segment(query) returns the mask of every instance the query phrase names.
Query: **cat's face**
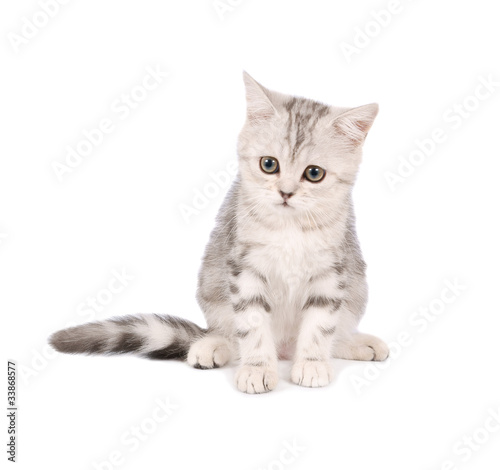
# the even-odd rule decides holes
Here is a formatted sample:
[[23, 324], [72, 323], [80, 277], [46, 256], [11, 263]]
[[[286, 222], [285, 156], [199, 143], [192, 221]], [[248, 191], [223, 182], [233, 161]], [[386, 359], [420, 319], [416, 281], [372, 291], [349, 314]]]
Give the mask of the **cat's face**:
[[352, 109], [330, 107], [313, 101], [268, 91], [246, 74], [244, 76], [247, 94], [247, 120], [240, 134], [238, 143], [241, 183], [245, 203], [261, 215], [279, 218], [309, 218], [314, 225], [332, 216], [332, 207], [348, 193], [354, 181], [361, 158], [362, 143], [378, 111], [378, 106], [374, 104]]

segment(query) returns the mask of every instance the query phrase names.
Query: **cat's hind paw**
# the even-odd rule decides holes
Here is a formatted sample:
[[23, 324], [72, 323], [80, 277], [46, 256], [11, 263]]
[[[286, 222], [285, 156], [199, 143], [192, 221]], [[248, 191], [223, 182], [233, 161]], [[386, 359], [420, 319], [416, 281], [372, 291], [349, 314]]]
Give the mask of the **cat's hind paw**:
[[386, 343], [375, 336], [363, 333], [357, 333], [346, 339], [339, 341], [335, 346], [333, 354], [334, 357], [342, 359], [368, 361], [384, 361], [389, 356], [389, 349]]
[[188, 364], [195, 368], [202, 369], [211, 369], [220, 367], [226, 364], [230, 358], [230, 350], [228, 341], [224, 338], [219, 336], [209, 336], [202, 338], [192, 344], [189, 350], [187, 358]]

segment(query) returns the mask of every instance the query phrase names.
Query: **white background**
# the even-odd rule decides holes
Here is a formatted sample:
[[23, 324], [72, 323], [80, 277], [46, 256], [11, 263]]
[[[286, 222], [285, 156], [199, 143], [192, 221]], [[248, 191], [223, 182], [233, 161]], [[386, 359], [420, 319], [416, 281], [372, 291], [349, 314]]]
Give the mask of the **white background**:
[[[389, 8], [389, 1], [242, 1], [220, 18], [211, 1], [70, 1], [16, 51], [10, 33], [21, 35], [25, 17], [30, 21], [41, 8], [36, 1], [3, 2], [0, 18], [1, 43], [0, 282], [4, 358], [18, 361], [19, 429], [18, 468], [85, 469], [135, 468], [300, 469], [320, 468], [449, 469], [493, 469], [500, 462], [500, 427], [487, 417], [500, 406], [500, 382], [498, 370], [499, 192], [499, 86], [482, 101], [472, 98], [481, 78], [500, 81], [498, 13], [493, 2], [404, 1], [378, 36], [371, 12]], [[115, 268], [135, 277], [94, 318], [139, 312], [172, 313], [205, 325], [194, 297], [200, 260], [227, 184], [186, 224], [179, 205], [191, 205], [196, 190], [202, 191], [211, 180], [209, 172], [222, 172], [234, 158], [237, 134], [244, 120], [243, 68], [269, 88], [346, 107], [378, 102], [381, 110], [365, 144], [365, 155], [355, 190], [359, 237], [369, 267], [370, 305], [360, 328], [392, 343], [393, 356], [383, 370], [367, 363], [335, 361], [336, 381], [323, 390], [294, 386], [288, 378], [290, 363], [281, 363], [281, 380], [275, 392], [253, 397], [238, 392], [233, 385], [234, 366], [212, 371], [197, 371], [178, 361], [149, 361], [132, 357], [78, 357], [55, 355], [46, 346], [47, 335], [67, 324], [86, 321], [91, 315], [77, 313], [83, 302], [105, 289]], [[66, 146], [74, 146], [104, 118], [111, 119], [116, 128], [59, 183], [52, 162], [65, 162]], [[397, 172], [400, 159], [416, 149], [415, 139], [428, 139], [437, 127], [448, 137], [392, 192], [384, 173]], [[168, 77], [122, 120], [111, 104], [141, 83], [149, 67], [170, 71]], [[368, 26], [373, 37], [348, 61], [340, 46]], [[445, 305], [438, 300], [447, 280], [465, 286], [455, 300]], [[158, 398], [176, 406], [160, 425], [152, 421]], [[145, 439], [137, 449], [122, 439], [135, 426], [144, 426]], [[459, 124], [446, 121], [465, 100], [472, 111]], [[424, 321], [414, 314], [430, 304], [442, 312]], [[120, 466], [97, 465], [118, 451]], [[464, 450], [463, 436], [472, 436], [473, 451]], [[284, 441], [300, 448], [296, 457], [289, 453]]]

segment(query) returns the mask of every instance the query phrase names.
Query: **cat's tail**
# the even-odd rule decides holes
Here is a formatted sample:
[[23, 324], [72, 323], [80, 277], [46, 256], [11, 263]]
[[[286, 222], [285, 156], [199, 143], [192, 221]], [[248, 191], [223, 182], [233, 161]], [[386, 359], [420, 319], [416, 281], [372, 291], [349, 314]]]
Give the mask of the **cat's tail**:
[[206, 334], [206, 330], [189, 321], [175, 317], [166, 315], [149, 314], [145, 315], [139, 315], [118, 317], [103, 321], [90, 323], [72, 327], [55, 332], [49, 339], [50, 344], [59, 352], [74, 354], [110, 354], [135, 353], [153, 359], [182, 359], [186, 358], [190, 345], [197, 339], [202, 337]]

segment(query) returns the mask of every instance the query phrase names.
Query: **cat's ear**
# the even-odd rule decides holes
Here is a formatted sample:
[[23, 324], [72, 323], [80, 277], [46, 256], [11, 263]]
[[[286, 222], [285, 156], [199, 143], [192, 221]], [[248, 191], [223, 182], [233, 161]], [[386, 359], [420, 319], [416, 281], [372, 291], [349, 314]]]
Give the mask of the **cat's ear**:
[[271, 93], [250, 76], [245, 70], [243, 73], [243, 79], [245, 84], [247, 105], [247, 116], [250, 122], [263, 121], [271, 118], [275, 115], [277, 115], [277, 111], [270, 99]]
[[334, 119], [333, 126], [338, 132], [346, 137], [356, 146], [362, 144], [378, 113], [378, 104], [374, 103], [351, 109], [341, 114]]

